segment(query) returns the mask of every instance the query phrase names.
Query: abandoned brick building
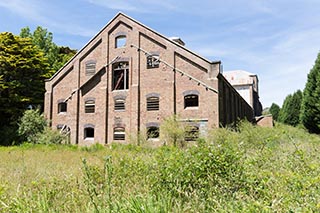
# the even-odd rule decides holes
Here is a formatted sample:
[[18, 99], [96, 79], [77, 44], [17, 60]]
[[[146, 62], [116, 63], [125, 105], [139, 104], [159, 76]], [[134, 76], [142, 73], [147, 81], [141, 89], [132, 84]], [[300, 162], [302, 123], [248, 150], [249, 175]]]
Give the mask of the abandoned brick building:
[[[208, 129], [226, 125], [235, 121], [239, 118], [253, 119], [254, 115], [253, 109], [227, 80], [222, 73], [220, 61], [209, 61], [186, 48], [183, 41], [178, 38], [167, 38], [124, 14], [119, 13], [96, 35], [67, 63], [50, 79], [46, 81], [45, 106], [45, 115], [51, 122], [52, 128], [60, 129], [60, 131], [69, 133], [71, 143], [84, 145], [95, 143], [107, 144], [113, 142], [127, 143], [130, 134], [146, 133], [146, 137], [159, 138], [159, 128], [165, 119], [177, 114], [180, 122], [189, 127], [188, 129], [197, 135], [204, 136]], [[188, 138], [192, 141], [196, 138]]]

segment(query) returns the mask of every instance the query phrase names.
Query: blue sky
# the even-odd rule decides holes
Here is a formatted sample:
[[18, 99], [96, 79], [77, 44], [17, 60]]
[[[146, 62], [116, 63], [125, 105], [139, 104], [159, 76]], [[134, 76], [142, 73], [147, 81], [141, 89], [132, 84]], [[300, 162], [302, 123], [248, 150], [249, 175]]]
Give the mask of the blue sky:
[[239, 69], [258, 74], [260, 82], [260, 98], [264, 107], [268, 107], [274, 102], [281, 106], [285, 97], [289, 94], [304, 88], [307, 76], [314, 63], [320, 48], [320, 0], [226, 0], [222, 1], [212, 0], [183, 1], [171, 0], [152, 1], [148, 0], [54, 0], [47, 1], [40, 0], [0, 0], [0, 32], [8, 31], [19, 35], [21, 28], [28, 26], [33, 30], [38, 26], [46, 28], [53, 33], [55, 43], [76, 49], [80, 49], [97, 33], [120, 11], [164, 35], [169, 37], [178, 35], [186, 43], [186, 47], [212, 61], [221, 60], [225, 71]]

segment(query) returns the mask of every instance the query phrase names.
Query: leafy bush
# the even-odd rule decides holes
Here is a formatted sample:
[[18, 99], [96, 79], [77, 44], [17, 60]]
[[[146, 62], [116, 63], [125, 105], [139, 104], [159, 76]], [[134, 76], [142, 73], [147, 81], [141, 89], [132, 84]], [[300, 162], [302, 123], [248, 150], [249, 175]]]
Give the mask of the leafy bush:
[[21, 137], [23, 141], [31, 142], [32, 143], [36, 143], [37, 138], [36, 136], [40, 133], [42, 133], [47, 125], [47, 123], [43, 115], [40, 114], [39, 110], [26, 110], [20, 120], [19, 125], [18, 133]]

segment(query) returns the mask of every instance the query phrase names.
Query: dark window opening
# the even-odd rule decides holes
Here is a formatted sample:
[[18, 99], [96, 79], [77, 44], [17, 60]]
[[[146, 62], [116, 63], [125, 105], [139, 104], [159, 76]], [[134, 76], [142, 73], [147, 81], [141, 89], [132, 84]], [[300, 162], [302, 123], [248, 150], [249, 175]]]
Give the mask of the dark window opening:
[[199, 106], [198, 95], [193, 94], [191, 95], [186, 95], [184, 98], [184, 108], [193, 107], [197, 107]]
[[90, 62], [86, 63], [86, 68], [85, 72], [87, 76], [90, 75], [94, 75], [96, 70], [96, 63], [94, 62]]
[[148, 127], [147, 130], [147, 139], [154, 139], [159, 138], [159, 127], [151, 126], [152, 127]]
[[122, 90], [129, 89], [129, 71], [128, 62], [122, 62], [115, 64], [113, 67], [113, 79], [112, 86], [113, 90]]
[[65, 102], [60, 102], [62, 103], [58, 103], [58, 113], [67, 112], [67, 103]]
[[159, 97], [148, 97], [147, 100], [147, 111], [154, 111], [159, 110]]
[[115, 101], [114, 110], [116, 111], [120, 111], [125, 110], [125, 100], [123, 99], [116, 99]]
[[155, 68], [159, 68], [160, 61], [159, 59], [159, 55], [154, 54], [152, 55], [148, 55], [147, 58], [147, 69]]
[[195, 126], [188, 126], [186, 127], [185, 136], [185, 141], [196, 141], [199, 137], [199, 127]]
[[114, 128], [114, 134], [113, 139], [116, 140], [125, 140], [125, 128], [121, 127], [118, 127]]
[[88, 127], [84, 129], [84, 137], [85, 139], [94, 138], [94, 128], [90, 127]]
[[126, 36], [125, 35], [121, 35], [121, 36], [116, 37], [115, 47], [118, 48], [126, 46]]
[[93, 100], [89, 100], [85, 102], [85, 113], [94, 113], [95, 111], [95, 101]]

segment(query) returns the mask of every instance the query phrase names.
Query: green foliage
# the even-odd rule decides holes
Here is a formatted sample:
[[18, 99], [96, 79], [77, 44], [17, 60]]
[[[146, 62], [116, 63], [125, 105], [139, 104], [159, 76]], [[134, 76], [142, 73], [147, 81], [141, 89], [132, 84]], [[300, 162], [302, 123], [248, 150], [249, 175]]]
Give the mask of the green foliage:
[[300, 122], [300, 116], [302, 97], [302, 92], [299, 90], [292, 95], [291, 94], [287, 96], [280, 111], [279, 116], [279, 121], [293, 126], [297, 126]]
[[38, 26], [33, 33], [31, 33], [29, 27], [24, 27], [26, 28], [21, 29], [20, 36], [24, 38], [31, 38], [34, 45], [35, 45], [42, 50], [50, 65], [49, 68], [49, 72], [48, 72], [46, 77], [49, 78], [67, 62], [76, 52], [76, 50], [73, 50], [68, 47], [60, 47], [56, 45], [53, 41], [53, 34], [46, 29], [42, 28], [43, 27]]
[[7, 212], [320, 212], [320, 187], [320, 158], [319, 154], [320, 144], [320, 139], [318, 135], [310, 134], [304, 130], [279, 123], [273, 128], [265, 128], [254, 126], [247, 122], [241, 122], [236, 131], [222, 128], [213, 130], [206, 141], [202, 140], [193, 146], [189, 146], [182, 149], [174, 146], [164, 146], [157, 148], [147, 148], [135, 145], [112, 144], [108, 147], [90, 151], [77, 146], [37, 145], [27, 145], [12, 147], [0, 147], [0, 154], [2, 158], [0, 169], [4, 173], [0, 178], [0, 212]]
[[38, 140], [37, 136], [44, 131], [44, 130], [47, 125], [47, 124], [46, 120], [42, 114], [41, 116], [39, 110], [26, 110], [20, 120], [19, 125], [18, 133], [24, 142], [25, 141], [32, 143], [36, 143], [37, 139]]
[[302, 105], [301, 120], [302, 123], [310, 132], [319, 134], [320, 132], [320, 77], [320, 53], [319, 53], [315, 62], [315, 64], [308, 74], [308, 77], [306, 85], [304, 90], [303, 97]]
[[160, 137], [162, 141], [163, 141], [165, 145], [171, 145], [183, 147], [184, 146], [185, 130], [183, 125], [178, 121], [178, 117], [177, 116], [173, 116], [168, 118], [163, 121], [160, 127]]
[[280, 108], [277, 104], [273, 103], [272, 103], [271, 107], [269, 109], [269, 113], [272, 114], [274, 120], [277, 121], [278, 121], [279, 111], [280, 113]]

